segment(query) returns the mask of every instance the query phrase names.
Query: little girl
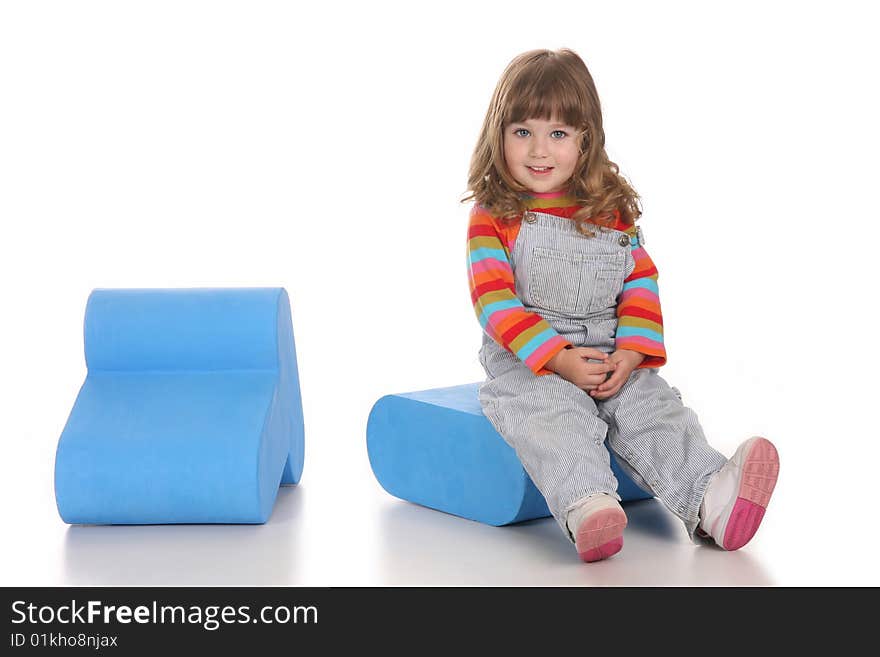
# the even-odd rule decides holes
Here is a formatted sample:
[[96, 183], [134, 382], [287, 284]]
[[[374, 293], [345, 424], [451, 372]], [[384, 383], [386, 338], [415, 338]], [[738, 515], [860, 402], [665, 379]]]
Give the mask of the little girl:
[[627, 518], [621, 506], [605, 440], [623, 470], [685, 522], [689, 536], [710, 537], [725, 550], [736, 550], [751, 540], [763, 517], [778, 476], [778, 455], [771, 442], [758, 436], [743, 442], [729, 461], [708, 444], [694, 412], [683, 405], [678, 392], [656, 372], [666, 361], [656, 268], [643, 247], [642, 231], [633, 223], [641, 214], [637, 195], [607, 156], [600, 104], [591, 75], [578, 55], [569, 50], [522, 53], [509, 64], [497, 84], [471, 161], [468, 199], [475, 202], [469, 221], [469, 281], [474, 309], [484, 330], [480, 359], [488, 377], [480, 390], [480, 402], [488, 419], [514, 450], [564, 532], [573, 541], [582, 560], [589, 562], [606, 558], [621, 550]]

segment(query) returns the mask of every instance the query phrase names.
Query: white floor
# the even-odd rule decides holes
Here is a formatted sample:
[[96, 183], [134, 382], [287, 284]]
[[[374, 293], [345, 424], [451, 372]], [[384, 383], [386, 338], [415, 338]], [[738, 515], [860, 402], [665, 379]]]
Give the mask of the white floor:
[[[697, 585], [707, 583], [723, 585], [768, 585], [776, 583], [758, 549], [727, 555], [717, 550], [691, 547], [680, 527], [655, 500], [627, 505], [630, 519], [625, 551], [611, 561], [590, 566], [581, 565], [552, 520], [547, 519], [505, 528], [487, 527], [402, 502], [386, 501], [372, 506], [375, 531], [366, 537], [357, 533], [336, 545], [324, 545], [308, 536], [302, 512], [308, 493], [305, 488], [284, 490], [272, 520], [266, 527], [73, 527], [60, 532], [60, 577], [65, 584], [146, 584], [439, 585]], [[333, 559], [320, 558], [325, 549], [335, 554]]]
[[349, 493], [339, 494], [338, 482], [345, 476], [321, 480], [314, 473], [308, 482], [281, 489], [271, 520], [264, 526], [66, 526], [56, 514], [50, 495], [3, 490], [5, 499], [16, 499], [7, 514], [0, 565], [0, 585], [238, 585], [383, 586], [435, 585], [494, 586], [678, 586], [877, 585], [880, 581], [870, 536], [844, 529], [857, 514], [854, 508], [835, 508], [836, 502], [821, 504], [806, 512], [817, 519], [812, 532], [801, 525], [790, 478], [783, 479], [758, 535], [745, 549], [732, 553], [690, 543], [682, 525], [656, 500], [629, 503], [625, 506], [629, 519], [623, 551], [610, 560], [585, 566], [550, 518], [502, 528], [486, 526], [388, 497], [374, 480], [365, 479]]

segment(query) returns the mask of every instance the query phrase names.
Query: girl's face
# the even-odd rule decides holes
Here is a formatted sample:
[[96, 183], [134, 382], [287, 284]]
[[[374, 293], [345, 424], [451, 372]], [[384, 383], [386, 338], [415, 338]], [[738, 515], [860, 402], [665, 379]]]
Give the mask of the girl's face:
[[505, 127], [503, 137], [505, 162], [508, 170], [513, 178], [532, 193], [545, 193], [562, 191], [568, 187], [579, 157], [580, 132], [573, 127], [551, 118], [551, 120], [531, 119], [516, 123], [512, 123]]

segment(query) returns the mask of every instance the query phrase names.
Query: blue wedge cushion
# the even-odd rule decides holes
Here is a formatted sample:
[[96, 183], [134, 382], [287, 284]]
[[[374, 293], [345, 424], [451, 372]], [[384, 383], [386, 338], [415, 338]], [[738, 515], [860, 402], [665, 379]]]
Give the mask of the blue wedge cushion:
[[[368, 418], [367, 439], [369, 459], [375, 476], [385, 490], [396, 497], [476, 521], [498, 526], [550, 515], [546, 502], [523, 469], [514, 451], [495, 430], [483, 414], [478, 399], [478, 383], [386, 396], [376, 402]], [[611, 464], [618, 481], [618, 492], [625, 502], [651, 497], [622, 472], [612, 453]]]
[[88, 299], [85, 323], [85, 349], [88, 372], [58, 444], [55, 474], [56, 499], [60, 515], [68, 523], [256, 523], [268, 520], [280, 483], [296, 483], [302, 474], [304, 445], [302, 411], [289, 301], [283, 288], [262, 289], [168, 290], [95, 290]]

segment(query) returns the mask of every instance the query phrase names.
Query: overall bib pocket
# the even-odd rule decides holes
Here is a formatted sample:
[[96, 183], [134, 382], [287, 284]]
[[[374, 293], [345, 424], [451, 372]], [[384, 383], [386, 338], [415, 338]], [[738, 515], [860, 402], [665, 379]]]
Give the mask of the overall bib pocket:
[[536, 307], [571, 316], [583, 316], [602, 311], [614, 306], [623, 284], [625, 257], [622, 253], [600, 254], [590, 254], [570, 253], [546, 247], [534, 247], [528, 274], [528, 292], [530, 303]]

